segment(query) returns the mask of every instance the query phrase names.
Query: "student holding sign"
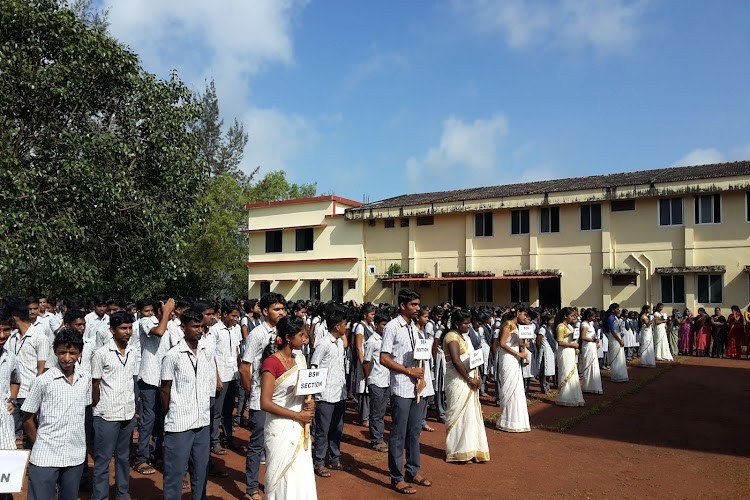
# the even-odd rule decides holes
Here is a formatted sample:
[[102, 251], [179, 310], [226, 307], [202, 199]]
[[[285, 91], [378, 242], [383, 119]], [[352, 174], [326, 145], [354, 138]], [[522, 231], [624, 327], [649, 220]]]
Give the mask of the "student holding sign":
[[[388, 463], [392, 487], [401, 494], [414, 494], [418, 491], [408, 483], [429, 487], [433, 484], [419, 473], [421, 460], [419, 442], [422, 421], [424, 400], [417, 400], [417, 396], [425, 386], [425, 369], [416, 367], [414, 355], [415, 346], [420, 338], [413, 321], [420, 309], [420, 295], [409, 288], [402, 288], [398, 295], [399, 315], [388, 323], [384, 331], [380, 358], [381, 364], [391, 372], [391, 401], [392, 423], [389, 442]], [[404, 451], [406, 451], [406, 465], [404, 474], [403, 465]]]
[[482, 350], [475, 351], [468, 336], [471, 315], [463, 310], [456, 310], [451, 317], [452, 330], [443, 336], [443, 350], [447, 353], [446, 360], [445, 386], [446, 398], [446, 462], [464, 462], [469, 461], [482, 462], [490, 460], [489, 450], [479, 397], [479, 390], [481, 383], [476, 367], [472, 367], [472, 354], [477, 353], [479, 362], [484, 360]]
[[264, 358], [261, 369], [261, 394], [260, 401], [261, 409], [266, 412], [265, 433], [266, 465], [265, 488], [266, 500], [298, 499], [303, 500], [316, 500], [317, 496], [311, 452], [304, 450], [304, 426], [311, 423], [314, 415], [314, 401], [305, 401], [305, 396], [296, 395], [300, 370], [306, 369], [304, 356], [292, 352], [300, 351], [307, 341], [307, 329], [302, 318], [296, 317], [284, 317], [277, 324], [278, 335], [275, 341], [268, 345], [263, 354]]
[[496, 424], [496, 428], [508, 432], [530, 432], [530, 426], [522, 373], [521, 363], [527, 362], [525, 343], [520, 340], [518, 330], [520, 325], [529, 325], [530, 321], [527, 308], [522, 305], [515, 307], [515, 316], [505, 321], [501, 328], [499, 339], [494, 339], [494, 347], [500, 358], [497, 375], [501, 380], [500, 391], [498, 397], [501, 414]]
[[560, 376], [559, 394], [555, 404], [563, 406], [584, 406], [585, 402], [582, 394], [576, 359], [579, 345], [573, 338], [574, 325], [578, 319], [578, 313], [571, 308], [566, 307], [560, 311], [558, 324], [556, 328], [556, 336], [558, 347], [556, 354], [557, 360], [557, 370]]

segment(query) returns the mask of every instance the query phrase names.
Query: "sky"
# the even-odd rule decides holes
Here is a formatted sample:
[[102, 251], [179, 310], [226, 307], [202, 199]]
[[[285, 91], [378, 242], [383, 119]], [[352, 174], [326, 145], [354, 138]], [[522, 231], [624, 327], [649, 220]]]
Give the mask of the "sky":
[[109, 10], [110, 33], [140, 55], [143, 68], [165, 79], [173, 68], [194, 91], [203, 92], [207, 80], [214, 79], [225, 124], [241, 120], [250, 137], [242, 167], [249, 172], [259, 165], [261, 173], [283, 169], [294, 183], [316, 182], [319, 193], [372, 202], [401, 194], [750, 159], [750, 2], [741, 0], [382, 0], [96, 0]]

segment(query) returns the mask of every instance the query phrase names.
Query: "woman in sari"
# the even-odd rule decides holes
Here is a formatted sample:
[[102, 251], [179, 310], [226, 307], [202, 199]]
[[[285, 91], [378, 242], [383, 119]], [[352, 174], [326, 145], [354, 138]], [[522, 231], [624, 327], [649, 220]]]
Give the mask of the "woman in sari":
[[639, 321], [641, 325], [640, 329], [641, 335], [640, 358], [640, 366], [645, 367], [654, 368], [656, 367], [656, 363], [653, 332], [649, 305], [644, 305], [641, 310]]
[[530, 432], [530, 426], [521, 363], [527, 362], [525, 347], [518, 334], [518, 325], [528, 325], [530, 321], [527, 308], [523, 306], [515, 307], [515, 312], [511, 312], [512, 317], [503, 322], [499, 334], [499, 338], [493, 339], [493, 349], [498, 357], [496, 376], [500, 379], [500, 391], [498, 398], [501, 414], [496, 423], [496, 428], [508, 432]]
[[469, 461], [484, 462], [490, 459], [489, 450], [479, 397], [481, 382], [477, 369], [470, 370], [470, 358], [473, 347], [468, 335], [471, 315], [463, 310], [457, 310], [451, 316], [452, 329], [443, 336], [442, 343], [446, 361], [445, 382], [446, 406], [446, 462], [465, 462]]
[[741, 359], [741, 350], [744, 333], [744, 319], [741, 311], [738, 306], [733, 305], [728, 319], [728, 324], [727, 347], [725, 355], [726, 358]]
[[694, 328], [696, 339], [696, 355], [702, 357], [706, 355], [711, 342], [711, 321], [704, 308], [702, 307], [698, 309], [698, 315], [694, 321]]
[[669, 319], [668, 324], [668, 342], [670, 351], [673, 356], [678, 355], [678, 346], [679, 334], [680, 322], [682, 315], [678, 310], [673, 308], [672, 313]]
[[694, 342], [693, 331], [693, 316], [691, 311], [687, 308], [686, 308], [680, 321], [679, 326], [679, 341], [678, 350], [680, 355], [692, 355], [692, 347]]
[[305, 396], [294, 396], [299, 370], [307, 368], [303, 355], [293, 355], [293, 351], [299, 352], [308, 339], [304, 321], [300, 318], [281, 318], [277, 326], [277, 338], [265, 349], [261, 372], [261, 409], [267, 413], [265, 428], [266, 469], [265, 484], [266, 500], [280, 500], [291, 499], [316, 500], [317, 496], [312, 457], [311, 446], [304, 427], [312, 422], [314, 415], [314, 401], [305, 401]]
[[626, 359], [624, 349], [624, 344], [622, 336], [622, 321], [620, 317], [621, 312], [618, 303], [612, 303], [607, 312], [607, 318], [606, 323], [609, 337], [608, 348], [609, 348], [608, 357], [610, 364], [610, 373], [612, 382], [626, 382], [629, 380], [628, 376]]
[[583, 393], [602, 394], [603, 392], [601, 378], [598, 360], [598, 348], [599, 340], [595, 329], [593, 325], [594, 313], [593, 309], [586, 309], [583, 313], [580, 334], [581, 344], [580, 363], [582, 367], [582, 381], [581, 388]]
[[659, 303], [655, 306], [653, 315], [654, 331], [654, 335], [655, 355], [657, 360], [662, 361], [673, 361], [673, 359], [669, 347], [669, 343], [667, 331], [667, 324], [668, 316], [663, 311], [663, 303]]
[[559, 375], [559, 394], [555, 404], [563, 406], [584, 406], [585, 402], [583, 398], [576, 360], [576, 355], [579, 350], [578, 342], [573, 339], [574, 326], [577, 320], [578, 314], [574, 309], [565, 307], [560, 311], [558, 324], [556, 328], [556, 336], [558, 347], [556, 354], [557, 364], [557, 371]]
[[745, 332], [743, 343], [746, 347], [746, 358], [750, 360], [750, 304], [746, 310], [744, 314], [744, 318]]

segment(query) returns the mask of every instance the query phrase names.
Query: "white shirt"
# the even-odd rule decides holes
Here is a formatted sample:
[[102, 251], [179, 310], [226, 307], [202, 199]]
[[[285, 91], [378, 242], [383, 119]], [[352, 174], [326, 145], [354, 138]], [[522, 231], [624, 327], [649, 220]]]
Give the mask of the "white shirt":
[[[78, 359], [77, 364], [81, 369], [91, 372], [91, 361], [95, 350], [94, 345], [94, 339], [84, 337], [83, 340], [84, 344], [83, 349]], [[52, 346], [51, 345], [45, 366], [48, 368], [54, 366], [56, 366], [58, 361]]]
[[210, 422], [210, 397], [215, 391], [215, 385], [211, 387], [209, 373], [215, 370], [212, 362], [207, 354], [207, 348], [199, 344], [195, 355], [183, 338], [164, 357], [161, 373], [161, 380], [172, 381], [170, 392], [170, 398], [169, 407], [164, 419], [164, 428], [166, 432], [182, 432], [207, 426]]
[[143, 318], [139, 323], [139, 331], [141, 350], [141, 359], [139, 375], [139, 379], [148, 384], [154, 386], [160, 386], [161, 357], [158, 351], [162, 337], [150, 334], [151, 329], [158, 326], [159, 320], [154, 316]]
[[10, 398], [10, 383], [17, 383], [17, 360], [14, 354], [4, 347], [0, 354], [0, 404]]
[[374, 385], [381, 388], [386, 388], [390, 386], [390, 371], [381, 365], [380, 361], [380, 357], [382, 342], [382, 336], [375, 331], [364, 344], [364, 361], [370, 363], [370, 374], [367, 381], [368, 385]]
[[229, 382], [238, 378], [238, 361], [239, 347], [242, 340], [241, 330], [239, 324], [232, 327], [225, 326], [223, 322], [219, 321], [208, 330], [216, 341], [215, 356], [214, 354], [217, 372], [222, 382]]
[[109, 325], [109, 316], [105, 313], [101, 318], [93, 311], [85, 315], [86, 328], [85, 326], [84, 337], [90, 338], [95, 337], [101, 326], [103, 324]]
[[[395, 362], [407, 367], [412, 367], [416, 366], [413, 356], [414, 346], [419, 333], [412, 320], [407, 323], [401, 315], [388, 322], [383, 333], [381, 352], [390, 354]], [[415, 398], [415, 379], [402, 373], [391, 371], [391, 394], [404, 398]]]
[[315, 395], [315, 400], [331, 403], [336, 403], [346, 398], [345, 350], [341, 339], [329, 334], [325, 339], [321, 341], [314, 351], [310, 362], [311, 366], [327, 370], [326, 386], [324, 392]]
[[73, 383], [69, 382], [58, 366], [54, 366], [35, 379], [21, 409], [24, 413], [37, 413], [38, 425], [36, 440], [32, 449], [30, 463], [40, 467], [67, 467], [81, 465], [86, 457], [85, 426], [85, 407], [91, 404], [91, 375], [86, 371], [75, 368]]
[[31, 384], [37, 376], [37, 361], [46, 361], [49, 350], [49, 340], [46, 334], [40, 330], [38, 331], [31, 327], [27, 330], [26, 335], [21, 336], [20, 330], [14, 330], [7, 342], [6, 346], [15, 356], [17, 360], [17, 369], [20, 386], [19, 392], [17, 398], [22, 399], [27, 397]]
[[250, 402], [249, 400], [250, 410], [260, 411], [260, 393], [261, 383], [260, 378], [261, 360], [263, 352], [266, 347], [275, 336], [275, 328], [271, 328], [265, 321], [250, 332], [247, 336], [245, 350], [241, 361], [252, 364]]
[[100, 395], [98, 404], [93, 410], [93, 415], [108, 421], [129, 421], [135, 415], [135, 395], [133, 381], [133, 366], [136, 361], [135, 352], [130, 345], [126, 345], [125, 354], [121, 354], [114, 340], [110, 340], [109, 344], [98, 349], [94, 352], [91, 371], [92, 379], [100, 379], [99, 387]]

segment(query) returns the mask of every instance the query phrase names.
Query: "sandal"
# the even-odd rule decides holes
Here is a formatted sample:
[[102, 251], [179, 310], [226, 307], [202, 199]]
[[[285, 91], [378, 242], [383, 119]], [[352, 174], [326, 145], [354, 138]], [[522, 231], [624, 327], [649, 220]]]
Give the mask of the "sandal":
[[333, 463], [329, 464], [328, 469], [330, 470], [334, 470], [339, 471], [348, 472], [352, 470], [352, 467], [346, 464], [342, 464], [341, 462], [335, 462], [337, 463]]
[[319, 466], [314, 468], [314, 474], [320, 477], [325, 478], [331, 477], [331, 474], [329, 469], [323, 466]]
[[426, 424], [424, 426], [423, 424], [422, 430], [428, 432], [434, 432], [435, 430], [435, 429]]
[[213, 446], [211, 450], [211, 452], [217, 455], [225, 455], [227, 454], [227, 450], [220, 445], [218, 444], [214, 446]]
[[243, 498], [243, 500], [263, 500], [265, 499], [265, 495], [261, 490], [257, 490], [251, 493], [246, 493]]
[[398, 483], [392, 484], [392, 488], [399, 493], [408, 495], [412, 495], [417, 493], [416, 489], [412, 487], [404, 481]]
[[431, 486], [432, 484], [429, 480], [423, 477], [416, 476], [412, 477], [406, 476], [405, 479], [406, 482], [422, 486], [427, 487]]
[[182, 489], [185, 490], [189, 490], [190, 488], [190, 484], [187, 479], [183, 479], [182, 485]]
[[373, 449], [376, 451], [383, 453], [388, 452], [389, 448], [387, 444], [383, 442], [381, 442], [374, 445], [373, 444]]
[[151, 475], [156, 473], [156, 469], [154, 468], [146, 462], [141, 462], [133, 466], [133, 470], [141, 474], [146, 475]]

